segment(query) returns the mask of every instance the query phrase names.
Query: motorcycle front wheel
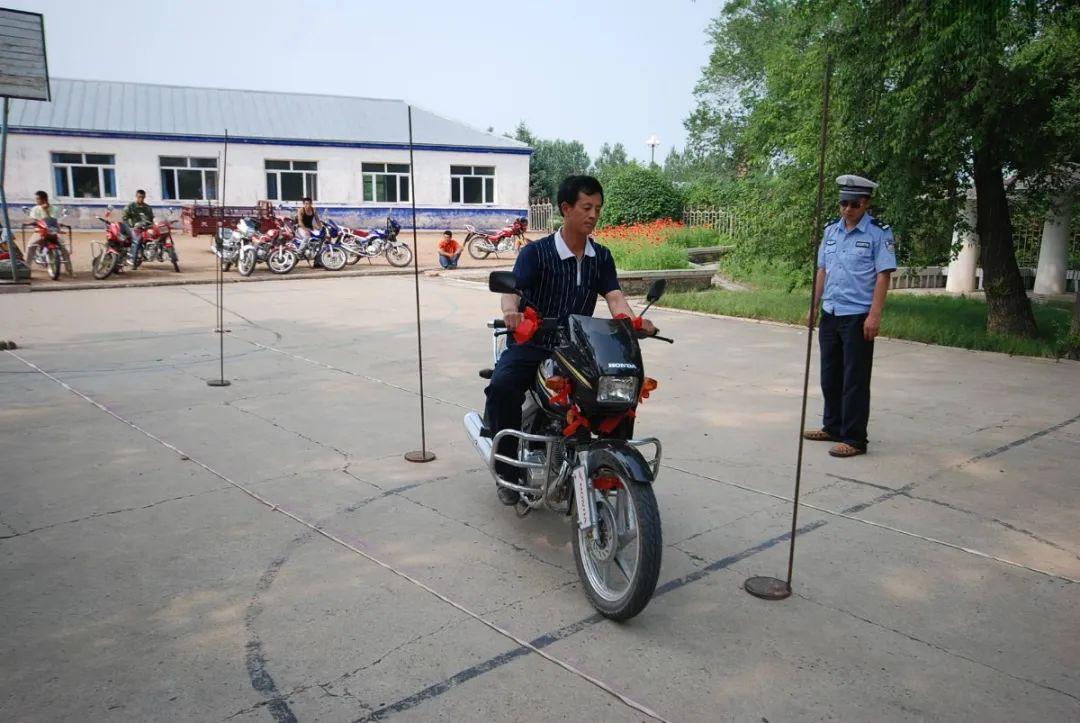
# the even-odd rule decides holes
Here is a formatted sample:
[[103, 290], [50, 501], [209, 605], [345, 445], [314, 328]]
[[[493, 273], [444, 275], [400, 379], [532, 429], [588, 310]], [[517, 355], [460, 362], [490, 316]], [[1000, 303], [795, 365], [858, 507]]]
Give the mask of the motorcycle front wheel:
[[119, 258], [117, 254], [108, 252], [104, 252], [94, 259], [92, 271], [94, 278], [98, 280], [102, 280], [106, 278], [116, 270]]
[[59, 280], [60, 274], [60, 268], [61, 262], [59, 249], [54, 248], [49, 248], [46, 252], [47, 269], [49, 276], [52, 280]]
[[465, 244], [471, 257], [477, 260], [484, 260], [490, 255], [491, 251], [481, 247], [487, 242], [481, 237], [470, 234], [466, 237]]
[[400, 243], [395, 243], [386, 248], [385, 255], [388, 261], [392, 266], [399, 267], [407, 266], [412, 261], [413, 255], [412, 251], [407, 245]]
[[650, 484], [630, 479], [625, 479], [614, 470], [602, 468], [596, 476], [597, 482], [603, 481], [613, 489], [594, 492], [597, 510], [596, 526], [591, 534], [578, 526], [576, 508], [571, 515], [573, 528], [572, 545], [578, 573], [590, 601], [600, 614], [613, 620], [622, 621], [632, 618], [644, 609], [654, 592], [660, 569], [662, 553], [662, 537], [658, 506]]
[[254, 248], [247, 246], [241, 250], [237, 262], [237, 270], [241, 276], [247, 277], [251, 275], [254, 270], [256, 263], [256, 254]]
[[279, 275], [287, 274], [293, 270], [297, 263], [297, 256], [293, 251], [280, 247], [272, 251], [267, 259], [267, 264], [272, 273]]
[[180, 269], [178, 261], [178, 256], [174, 248], [170, 248], [168, 249], [171, 262], [174, 269], [174, 272], [179, 273]]
[[327, 245], [320, 251], [320, 261], [324, 268], [331, 271], [339, 271], [344, 267], [347, 261], [347, 255], [343, 248], [331, 245]]

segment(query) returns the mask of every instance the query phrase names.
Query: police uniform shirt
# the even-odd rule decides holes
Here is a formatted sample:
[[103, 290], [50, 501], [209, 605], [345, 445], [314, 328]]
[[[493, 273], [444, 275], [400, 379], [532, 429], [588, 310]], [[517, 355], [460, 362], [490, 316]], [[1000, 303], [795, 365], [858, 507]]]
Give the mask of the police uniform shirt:
[[872, 303], [877, 273], [896, 270], [895, 244], [892, 230], [866, 212], [854, 229], [848, 231], [844, 220], [840, 219], [826, 227], [818, 256], [818, 267], [825, 270], [827, 274], [823, 296], [823, 309], [830, 314], [842, 316], [868, 313]]
[[598, 295], [605, 295], [620, 288], [613, 258], [609, 250], [591, 239], [587, 240], [583, 256], [578, 260], [564, 241], [561, 230], [552, 235], [530, 244], [521, 250], [514, 267], [518, 288], [536, 304], [541, 317], [563, 319], [571, 314], [593, 315]]

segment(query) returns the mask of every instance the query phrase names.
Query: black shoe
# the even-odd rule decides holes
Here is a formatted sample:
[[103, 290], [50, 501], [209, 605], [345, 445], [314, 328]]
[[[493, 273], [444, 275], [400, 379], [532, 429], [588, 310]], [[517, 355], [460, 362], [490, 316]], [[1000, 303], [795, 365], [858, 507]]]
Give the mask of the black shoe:
[[520, 493], [514, 490], [500, 486], [497, 489], [497, 494], [501, 503], [508, 506], [516, 505], [520, 499]]

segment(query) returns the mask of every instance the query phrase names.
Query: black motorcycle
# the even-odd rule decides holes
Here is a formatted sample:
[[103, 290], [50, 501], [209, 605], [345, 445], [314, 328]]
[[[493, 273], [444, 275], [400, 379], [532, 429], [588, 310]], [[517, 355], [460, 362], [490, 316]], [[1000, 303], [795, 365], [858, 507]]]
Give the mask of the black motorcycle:
[[[467, 433], [499, 485], [519, 492], [518, 514], [522, 516], [541, 506], [573, 518], [572, 544], [577, 569], [591, 603], [604, 617], [626, 621], [643, 610], [654, 592], [661, 564], [662, 542], [660, 515], [652, 488], [660, 467], [661, 443], [656, 437], [633, 438], [637, 406], [658, 387], [655, 380], [645, 376], [639, 342], [645, 335], [638, 319], [607, 319], [571, 314], [563, 324], [553, 319], [540, 319], [532, 303], [517, 289], [513, 272], [493, 272], [489, 279], [490, 291], [520, 295], [526, 303], [525, 320], [514, 333], [519, 344], [529, 340], [551, 351], [524, 401], [522, 430], [507, 429], [490, 436], [479, 413], [470, 411], [463, 419]], [[490, 321], [496, 362], [509, 332], [502, 320]], [[497, 461], [524, 471], [523, 480], [502, 479], [496, 472]], [[657, 280], [648, 291], [646, 311], [664, 293], [665, 281]], [[518, 441], [516, 458], [496, 453], [505, 437]], [[651, 459], [642, 455], [641, 448], [651, 449]], [[490, 378], [492, 369], [484, 369], [480, 376]]]

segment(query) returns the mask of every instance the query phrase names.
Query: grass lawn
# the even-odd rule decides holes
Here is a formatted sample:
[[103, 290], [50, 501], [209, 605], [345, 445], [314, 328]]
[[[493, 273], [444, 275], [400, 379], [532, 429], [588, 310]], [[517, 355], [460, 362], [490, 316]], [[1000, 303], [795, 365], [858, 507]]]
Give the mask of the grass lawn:
[[[882, 321], [881, 334], [889, 337], [970, 349], [1002, 352], [1010, 354], [1049, 357], [1059, 357], [1062, 340], [1067, 332], [1071, 317], [1071, 307], [1064, 303], [1035, 304], [1034, 310], [1041, 336], [1033, 340], [987, 334], [986, 328], [986, 304], [981, 300], [948, 296], [901, 293], [889, 293]], [[758, 288], [746, 291], [711, 290], [699, 292], [671, 293], [663, 298], [660, 305], [715, 314], [800, 324], [804, 324], [809, 304], [809, 289], [796, 289], [791, 292], [780, 289]]]

